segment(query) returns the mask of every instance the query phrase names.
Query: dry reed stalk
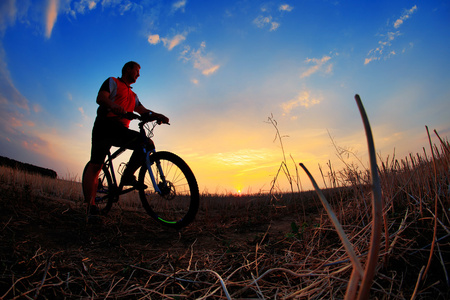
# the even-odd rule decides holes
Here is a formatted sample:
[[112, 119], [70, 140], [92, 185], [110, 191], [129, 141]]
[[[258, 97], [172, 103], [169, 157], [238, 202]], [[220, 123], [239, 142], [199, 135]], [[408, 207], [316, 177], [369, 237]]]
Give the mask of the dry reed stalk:
[[434, 223], [433, 236], [433, 241], [431, 245], [430, 253], [426, 268], [424, 272], [423, 271], [422, 279], [424, 279], [430, 267], [433, 254], [434, 254], [434, 250], [436, 239], [437, 227], [437, 223], [438, 215], [437, 217], [438, 209], [438, 202], [437, 181], [437, 174], [436, 159], [434, 153], [430, 136], [427, 125], [426, 127], [428, 138], [431, 150], [433, 161], [434, 179], [435, 201]]
[[348, 283], [346, 292], [345, 297], [344, 299], [347, 300], [355, 299], [357, 294], [359, 283], [361, 277], [357, 271], [355, 270], [357, 269], [353, 269], [350, 278], [349, 283]]
[[321, 201], [339, 236], [347, 252], [354, 267], [361, 277], [364, 273], [363, 269], [342, 227], [342, 226], [334, 213], [332, 208], [321, 191], [313, 177], [305, 166], [301, 162], [300, 165], [304, 170], [310, 179]]
[[355, 271], [352, 274], [347, 292], [346, 299], [354, 299], [356, 296], [356, 287], [360, 277], [362, 280], [361, 287], [358, 295], [358, 299], [367, 299], [376, 269], [380, 245], [381, 235], [382, 204], [381, 197], [381, 188], [376, 159], [375, 150], [372, 134], [369, 122], [361, 100], [359, 95], [355, 95], [355, 99], [359, 108], [366, 134], [368, 146], [370, 162], [370, 173], [372, 180], [372, 234], [368, 259], [365, 272], [363, 271], [358, 259], [340, 223], [333, 212], [331, 207], [312, 176], [303, 164], [299, 164], [305, 171], [310, 179], [338, 234], [352, 262]]
[[376, 159], [374, 143], [370, 126], [366, 113], [359, 95], [355, 95], [355, 99], [357, 103], [363, 122], [367, 139], [370, 162], [370, 172], [372, 180], [372, 233], [369, 252], [366, 267], [359, 294], [357, 299], [367, 299], [374, 275], [375, 275], [378, 258], [381, 239], [381, 231], [382, 225], [381, 223], [383, 207], [381, 197], [381, 188]]
[[269, 193], [273, 196], [273, 191], [275, 187], [278, 177], [281, 171], [283, 171], [289, 183], [291, 190], [292, 193], [294, 193], [293, 184], [293, 179], [291, 175], [290, 174], [289, 169], [287, 165], [287, 161], [282, 140], [282, 139], [287, 136], [281, 136], [281, 135], [277, 126], [278, 126], [276, 120], [271, 116], [272, 117], [268, 117], [268, 121], [273, 125], [276, 131], [276, 135], [275, 136], [274, 141], [278, 139], [279, 141], [282, 152], [283, 158], [282, 163], [281, 163], [276, 175], [272, 182], [272, 185]]

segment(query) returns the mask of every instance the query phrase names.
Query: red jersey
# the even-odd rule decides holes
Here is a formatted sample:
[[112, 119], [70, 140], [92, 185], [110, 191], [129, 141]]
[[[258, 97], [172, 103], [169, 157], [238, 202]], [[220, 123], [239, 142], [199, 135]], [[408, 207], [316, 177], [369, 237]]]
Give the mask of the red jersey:
[[[111, 101], [121, 106], [128, 112], [134, 112], [135, 108], [141, 105], [137, 96], [131, 89], [131, 87], [124, 82], [121, 78], [110, 77], [101, 85], [100, 91], [107, 91], [110, 95], [109, 97]], [[129, 127], [130, 120], [116, 115], [113, 112], [107, 111], [105, 115], [105, 111], [99, 107], [98, 113], [108, 117], [114, 118], [121, 122], [125, 127]]]

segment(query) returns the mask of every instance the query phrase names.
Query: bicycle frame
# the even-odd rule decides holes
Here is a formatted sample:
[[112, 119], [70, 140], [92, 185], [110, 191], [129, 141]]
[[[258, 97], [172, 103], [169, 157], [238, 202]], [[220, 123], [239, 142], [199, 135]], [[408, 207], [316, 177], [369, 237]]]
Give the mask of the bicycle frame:
[[[105, 167], [110, 171], [112, 183], [118, 188], [117, 195], [120, 196], [136, 189], [133, 187], [123, 190], [123, 186], [118, 184], [118, 183], [114, 169], [113, 160], [122, 154], [126, 150], [127, 150], [126, 146], [122, 146], [111, 154], [111, 151], [108, 152], [106, 161], [104, 163]], [[155, 174], [154, 176], [151, 166], [155, 163], [151, 161], [150, 157], [152, 153], [157, 151], [154, 149], [147, 150], [144, 143], [143, 149], [146, 159], [145, 164], [149, 173], [150, 178], [154, 189], [156, 193], [162, 193], [156, 181]], [[140, 122], [139, 125], [141, 135], [143, 139], [147, 139], [144, 128], [145, 122]], [[164, 173], [158, 161], [156, 164], [160, 175], [162, 180], [165, 181]]]

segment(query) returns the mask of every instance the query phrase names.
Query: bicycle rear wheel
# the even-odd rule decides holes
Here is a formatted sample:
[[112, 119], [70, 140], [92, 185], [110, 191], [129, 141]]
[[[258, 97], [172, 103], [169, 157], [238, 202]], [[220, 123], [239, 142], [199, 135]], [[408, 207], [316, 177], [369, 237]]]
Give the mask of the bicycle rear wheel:
[[162, 151], [151, 154], [151, 168], [156, 182], [161, 192], [158, 193], [151, 189], [153, 184], [146, 165], [142, 166], [139, 173], [139, 182], [149, 186], [144, 190], [139, 190], [139, 195], [143, 206], [149, 215], [162, 225], [178, 229], [186, 226], [193, 221], [198, 210], [199, 204], [199, 192], [197, 182], [193, 173], [187, 164], [178, 156], [169, 152]]
[[103, 166], [98, 178], [98, 184], [97, 191], [95, 199], [95, 202], [98, 207], [100, 211], [101, 215], [107, 215], [111, 208], [114, 202], [117, 202], [117, 196], [116, 192], [117, 186], [113, 184], [110, 173], [107, 167]]

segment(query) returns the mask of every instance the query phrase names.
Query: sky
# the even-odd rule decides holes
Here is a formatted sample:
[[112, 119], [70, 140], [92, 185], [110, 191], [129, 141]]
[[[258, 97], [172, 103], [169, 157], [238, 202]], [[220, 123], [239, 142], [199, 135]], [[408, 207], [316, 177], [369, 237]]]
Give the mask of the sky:
[[[336, 172], [342, 165], [337, 148], [346, 150], [348, 161], [355, 160], [359, 168], [367, 167], [367, 143], [360, 115], [354, 99], [355, 93], [360, 95], [372, 126], [377, 154], [381, 160], [400, 159], [429, 149], [425, 126], [437, 131], [443, 139], [450, 134], [450, 33], [450, 2], [446, 0], [348, 1], [335, 0], [237, 1], [154, 0], [140, 1], [118, 0], [4, 0], [0, 4], [0, 155], [55, 170], [60, 178], [80, 180], [83, 168], [90, 157], [91, 132], [97, 109], [96, 97], [102, 82], [110, 76], [119, 77], [123, 65], [132, 59], [141, 65], [140, 76], [133, 87], [144, 106], [169, 117], [171, 125], [157, 126], [154, 139], [158, 150], [167, 150], [178, 154], [189, 164], [196, 176], [202, 193], [256, 193], [269, 191], [284, 159], [290, 174], [300, 179], [301, 189], [310, 189], [309, 180], [297, 165], [303, 162], [323, 188], [320, 168], [325, 174], [330, 164]], [[291, 190], [286, 176], [282, 172], [277, 178], [277, 189]]]

